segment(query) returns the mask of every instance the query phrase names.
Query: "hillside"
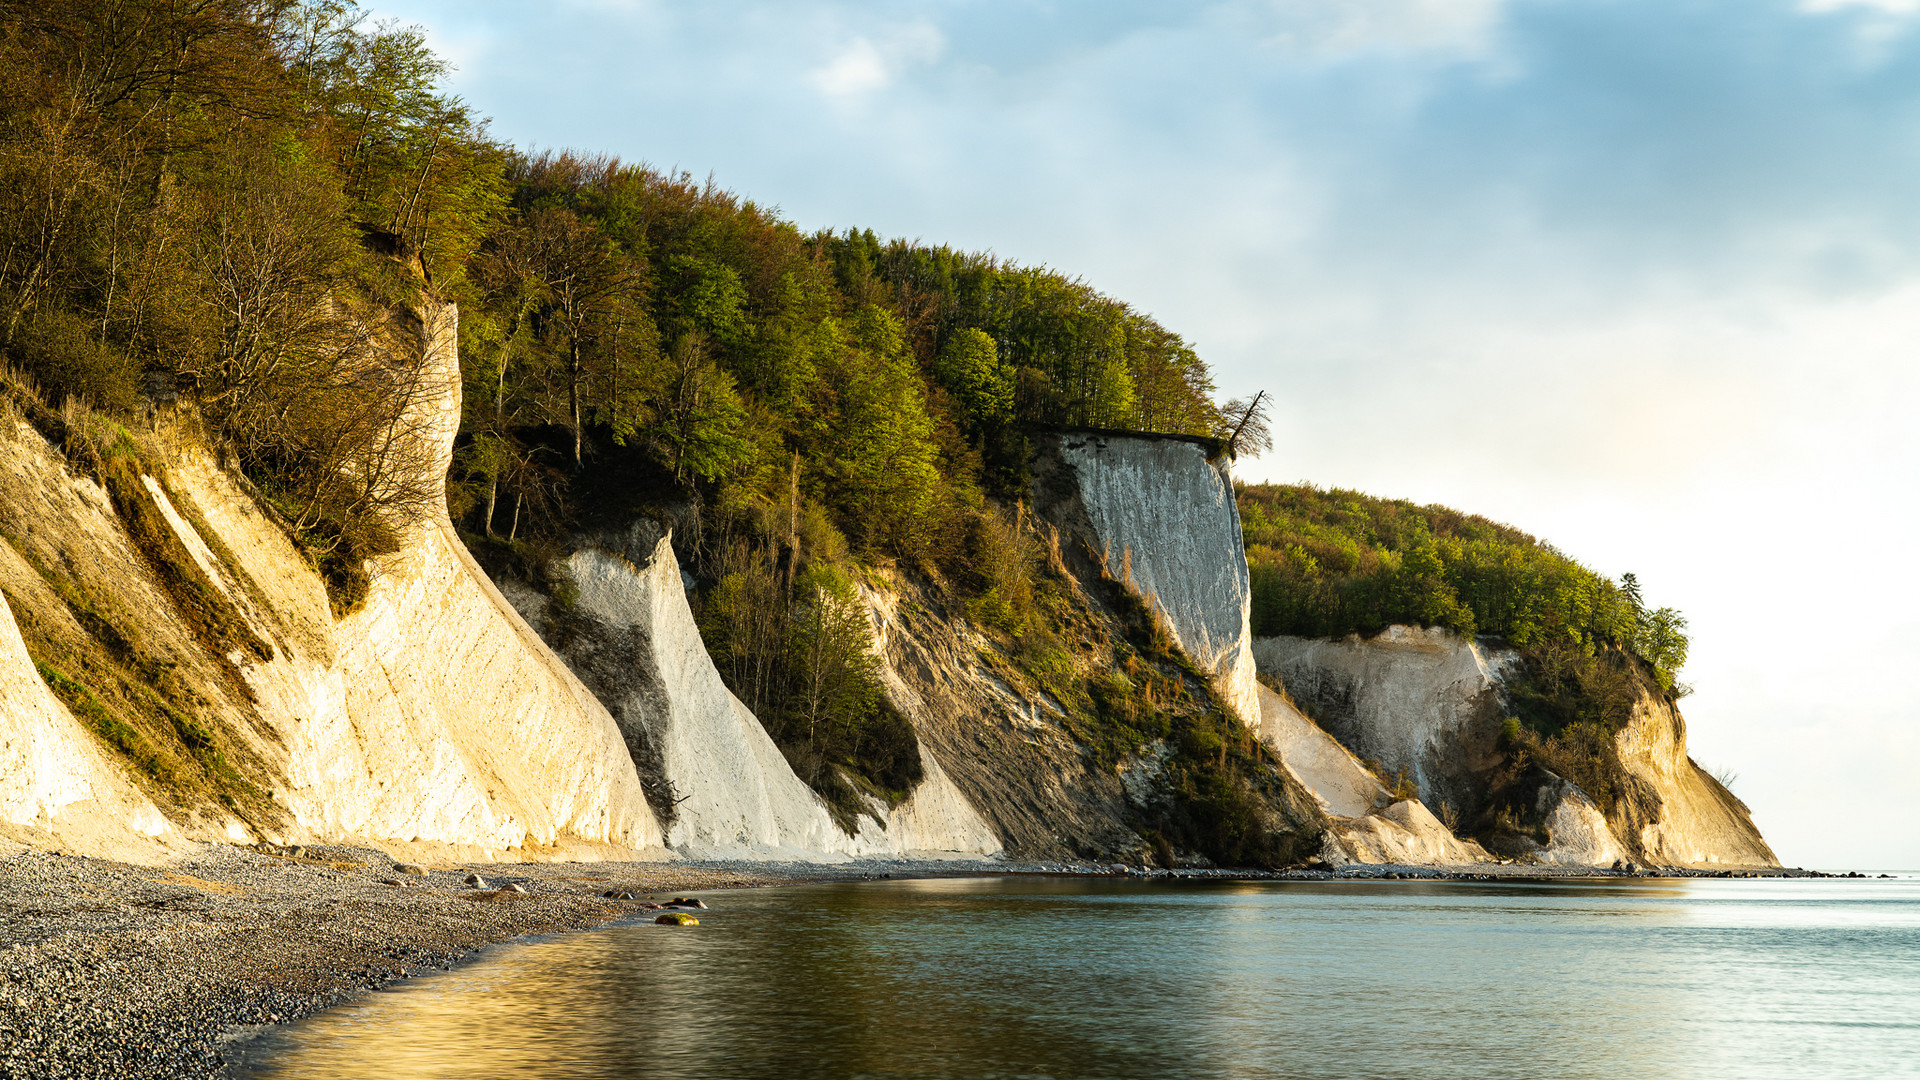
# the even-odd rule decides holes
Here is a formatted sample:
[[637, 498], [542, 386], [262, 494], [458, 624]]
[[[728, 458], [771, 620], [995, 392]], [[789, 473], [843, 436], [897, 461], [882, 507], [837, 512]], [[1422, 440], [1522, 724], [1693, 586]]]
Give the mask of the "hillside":
[[[1689, 811], [1684, 820], [1727, 817], [1726, 840], [1713, 841], [1750, 859], [1770, 860], [1736, 797], [1686, 758], [1677, 702], [1689, 689], [1676, 679], [1687, 656], [1686, 620], [1673, 608], [1648, 608], [1634, 574], [1613, 582], [1521, 530], [1448, 508], [1303, 485], [1254, 485], [1238, 491], [1253, 593], [1252, 623], [1264, 676], [1281, 679], [1316, 720], [1451, 816], [1456, 827], [1498, 850], [1527, 851], [1549, 832], [1543, 823], [1561, 780], [1569, 781], [1631, 848], [1660, 823], [1662, 800], [1683, 784], [1705, 811]], [[1445, 690], [1410, 671], [1458, 652], [1465, 681]], [[1445, 737], [1386, 733], [1382, 725], [1403, 729], [1422, 713], [1451, 717]], [[1397, 694], [1392, 705], [1364, 703], [1370, 694]], [[1436, 637], [1405, 633], [1410, 626], [1450, 632]]]
[[[1217, 402], [1207, 365], [1174, 331], [1069, 274], [854, 229], [809, 231], [714, 184], [589, 154], [520, 152], [436, 86], [446, 69], [415, 32], [335, 2], [0, 4], [0, 325], [4, 598], [18, 641], [5, 676], [33, 689], [0, 716], [36, 748], [8, 820], [33, 833], [121, 827], [85, 807], [125, 802], [160, 840], [332, 838], [545, 856], [643, 848], [839, 857], [921, 850], [1194, 864], [1287, 865], [1332, 842], [1369, 861], [1478, 859], [1380, 763], [1360, 760], [1255, 677], [1256, 634], [1290, 665], [1328, 640], [1416, 627], [1518, 650], [1493, 741], [1505, 778], [1457, 806], [1490, 844], [1526, 825], [1544, 769], [1627, 817], [1651, 817], [1616, 744], [1649, 706], [1683, 694], [1684, 621], [1518, 532], [1451, 511], [1298, 487], [1234, 489], [1233, 459], [1267, 444], [1261, 400]], [[1339, 782], [1333, 803], [1311, 793], [1301, 770]]]

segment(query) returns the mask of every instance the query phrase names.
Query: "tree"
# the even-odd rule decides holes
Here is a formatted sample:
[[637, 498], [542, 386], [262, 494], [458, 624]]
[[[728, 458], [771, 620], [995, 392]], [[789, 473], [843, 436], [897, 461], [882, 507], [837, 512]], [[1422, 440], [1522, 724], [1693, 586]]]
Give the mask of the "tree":
[[890, 542], [909, 551], [915, 548], [932, 522], [941, 478], [932, 420], [927, 413], [917, 370], [904, 350], [904, 331], [898, 320], [883, 308], [871, 305], [856, 317], [849, 339], [833, 366], [831, 407], [823, 413], [818, 444], [847, 515], [859, 524], [868, 541]]
[[664, 381], [656, 397], [654, 432], [677, 481], [694, 477], [708, 481], [723, 476], [750, 456], [753, 448], [744, 430], [748, 413], [735, 388], [734, 380], [710, 358], [703, 337], [690, 331], [676, 341], [665, 364]]
[[1007, 423], [1012, 417], [1014, 386], [1011, 373], [1001, 366], [993, 338], [978, 329], [966, 329], [954, 334], [940, 355], [935, 374], [966, 410], [975, 427], [992, 427]]
[[1233, 457], [1255, 457], [1272, 449], [1267, 401], [1265, 391], [1259, 391], [1250, 399], [1231, 399], [1221, 407], [1218, 434], [1225, 442], [1228, 454]]
[[798, 585], [798, 597], [791, 623], [790, 665], [795, 689], [793, 703], [794, 721], [804, 726], [807, 742], [817, 749], [823, 745], [853, 750], [851, 744], [881, 698], [878, 659], [873, 652], [871, 627], [856, 587], [839, 573], [825, 569], [810, 572]]
[[537, 276], [546, 295], [547, 349], [557, 364], [564, 389], [563, 421], [571, 433], [572, 464], [577, 472], [584, 463], [585, 426], [589, 404], [582, 396], [598, 359], [610, 359], [599, 346], [618, 343], [619, 335], [607, 332], [606, 322], [637, 322], [629, 293], [636, 286], [637, 271], [597, 229], [567, 209], [539, 208], [527, 213], [525, 221], [528, 269]]

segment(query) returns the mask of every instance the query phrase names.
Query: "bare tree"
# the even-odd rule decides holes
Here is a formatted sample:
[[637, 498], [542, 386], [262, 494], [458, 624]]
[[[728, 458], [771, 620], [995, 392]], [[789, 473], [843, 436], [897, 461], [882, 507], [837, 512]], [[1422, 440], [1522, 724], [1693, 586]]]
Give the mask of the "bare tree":
[[1272, 449], [1267, 399], [1264, 391], [1259, 391], [1250, 399], [1233, 398], [1221, 407], [1220, 437], [1225, 441], [1227, 452], [1234, 457], [1255, 457]]

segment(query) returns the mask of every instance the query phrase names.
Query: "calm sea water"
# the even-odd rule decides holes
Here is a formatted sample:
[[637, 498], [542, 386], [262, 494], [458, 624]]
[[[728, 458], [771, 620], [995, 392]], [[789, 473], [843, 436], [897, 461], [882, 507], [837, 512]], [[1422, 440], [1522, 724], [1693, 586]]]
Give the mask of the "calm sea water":
[[897, 881], [712, 893], [698, 929], [633, 925], [497, 948], [453, 972], [419, 979], [291, 1026], [256, 1048], [255, 1078], [846, 1078], [855, 1077], [1252, 1078], [1788, 1078], [1920, 1076], [1920, 879], [1887, 881], [1723, 881], [1527, 884], [1393, 882], [1189, 884], [1039, 878]]

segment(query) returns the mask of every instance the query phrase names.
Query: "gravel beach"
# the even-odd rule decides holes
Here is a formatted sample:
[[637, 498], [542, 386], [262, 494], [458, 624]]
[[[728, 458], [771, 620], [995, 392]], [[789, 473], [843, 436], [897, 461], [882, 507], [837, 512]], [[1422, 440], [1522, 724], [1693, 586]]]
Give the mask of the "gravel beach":
[[[522, 936], [584, 929], [639, 912], [677, 893], [825, 881], [1002, 873], [1116, 873], [1120, 868], [1099, 864], [888, 861], [822, 865], [751, 862], [400, 864], [376, 850], [327, 846], [266, 852], [214, 844], [161, 869], [28, 850], [0, 856], [0, 1078], [216, 1077], [233, 1051], [264, 1026], [286, 1022], [410, 975], [445, 968], [486, 945]], [[1450, 868], [1373, 866], [1267, 875], [1220, 871], [1179, 871], [1181, 877], [1382, 878], [1580, 877], [1594, 871], [1509, 865]]]
[[406, 976], [446, 967], [485, 945], [525, 935], [584, 929], [643, 910], [645, 903], [683, 892], [870, 877], [886, 873], [979, 872], [972, 864], [611, 863], [407, 865], [368, 848], [314, 847], [279, 856], [230, 846], [209, 846], [167, 868], [153, 868], [34, 851], [0, 856], [0, 1078], [215, 1077], [223, 1072], [222, 1050], [259, 1026], [285, 1022]]

